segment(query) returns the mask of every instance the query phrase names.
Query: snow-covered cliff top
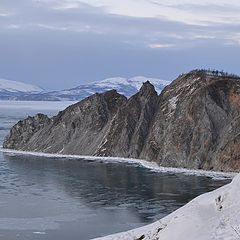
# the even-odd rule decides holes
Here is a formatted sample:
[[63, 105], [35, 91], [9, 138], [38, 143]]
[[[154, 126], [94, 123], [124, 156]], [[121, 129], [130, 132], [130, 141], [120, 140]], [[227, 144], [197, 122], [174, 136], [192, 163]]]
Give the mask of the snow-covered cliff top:
[[158, 239], [165, 240], [235, 240], [240, 239], [240, 201], [239, 203], [240, 195], [240, 174], [238, 174], [231, 183], [212, 192], [204, 194], [196, 198], [181, 208], [162, 219], [154, 223], [137, 229], [101, 238], [95, 240], [156, 240]]

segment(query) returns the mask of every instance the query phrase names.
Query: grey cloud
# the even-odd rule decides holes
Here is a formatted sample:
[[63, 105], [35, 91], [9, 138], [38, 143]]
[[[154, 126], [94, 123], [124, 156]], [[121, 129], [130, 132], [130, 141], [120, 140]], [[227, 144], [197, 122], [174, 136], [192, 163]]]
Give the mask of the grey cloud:
[[[213, 67], [239, 73], [238, 58], [240, 53], [238, 44], [226, 46], [230, 37], [240, 30], [240, 24], [211, 25], [207, 27], [195, 25], [190, 25], [165, 19], [127, 17], [108, 13], [106, 9], [93, 7], [85, 4], [76, 9], [58, 10], [54, 8], [55, 5], [47, 5], [27, 0], [15, 1], [1, 0], [0, 8], [7, 12], [12, 12], [11, 16], [2, 18], [0, 24], [0, 77], [31, 82], [50, 89], [70, 87], [89, 81], [93, 81], [112, 76], [123, 76], [144, 75], [169, 79], [173, 79], [177, 74], [198, 67]], [[175, 47], [154, 49], [149, 48], [150, 43]]]
[[1, 77], [17, 80], [21, 80], [34, 83], [44, 87], [54, 89], [72, 87], [88, 81], [94, 81], [113, 76], [123, 76], [130, 77], [136, 75], [143, 75], [168, 79], [173, 79], [180, 73], [199, 67], [223, 69], [235, 73], [239, 73], [238, 57], [240, 53], [239, 47], [233, 46], [227, 46], [223, 47], [222, 43], [217, 43], [213, 41], [203, 43], [199, 42], [197, 47], [191, 46], [190, 42], [187, 47], [172, 50], [166, 49], [154, 49], [142, 48], [125, 44], [118, 40], [118, 36], [108, 36], [108, 38], [102, 35], [78, 33], [49, 32], [43, 35], [39, 30], [34, 32], [22, 33], [10, 32], [1, 37], [0, 52], [1, 52], [0, 65], [0, 69]]
[[199, 5], [201, 4], [187, 4], [183, 5], [178, 4], [180, 5], [175, 5], [174, 7], [179, 9], [191, 11], [200, 12], [212, 12], [220, 13], [218, 12], [227, 13], [239, 13], [240, 9], [240, 7], [235, 5], [225, 4], [221, 5], [215, 4]]
[[[110, 14], [103, 8], [93, 7], [89, 5], [81, 3], [79, 8], [75, 9], [57, 10], [53, 8], [54, 5], [35, 2], [28, 0], [21, 0], [14, 4], [8, 0], [2, 0], [1, 5], [16, 13], [12, 17], [0, 22], [0, 28], [9, 30], [9, 28], [12, 30], [18, 27], [25, 31], [30, 31], [37, 28], [44, 28], [47, 30], [60, 30], [82, 32], [92, 32], [97, 34], [114, 35], [119, 36], [119, 41], [124, 40], [124, 42], [136, 41], [136, 42], [144, 44], [148, 41], [162, 41], [173, 44], [173, 43], [181, 46], [182, 44], [180, 39], [188, 41], [194, 39], [194, 35], [211, 36], [213, 32], [216, 33], [216, 39], [224, 39], [228, 34], [231, 35], [235, 31], [240, 28], [240, 25], [213, 25], [206, 27], [194, 25], [190, 25], [178, 22], [170, 21], [165, 19], [147, 18], [136, 18]], [[201, 40], [206, 41], [206, 37]], [[57, 0], [52, 3], [56, 4]]]
[[165, 4], [158, 2], [160, 1], [153, 0], [149, 0], [149, 2], [158, 6], [166, 7], [171, 8], [182, 10], [200, 12], [214, 12], [233, 13], [238, 13], [240, 9], [240, 7], [235, 5], [227, 4], [206, 4], [208, 5], [202, 4], [198, 4], [194, 3], [190, 4]]

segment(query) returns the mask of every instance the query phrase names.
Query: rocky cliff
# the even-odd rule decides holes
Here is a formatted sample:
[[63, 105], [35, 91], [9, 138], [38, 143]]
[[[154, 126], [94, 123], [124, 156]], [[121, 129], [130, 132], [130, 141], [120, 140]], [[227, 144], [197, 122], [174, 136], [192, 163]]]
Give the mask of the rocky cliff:
[[153, 124], [140, 157], [148, 159], [154, 159], [160, 164], [164, 166], [184, 167], [197, 169], [232, 170], [240, 169], [240, 79], [235, 77], [222, 76], [214, 75], [204, 71], [193, 71], [191, 73], [181, 76], [165, 89], [159, 97], [158, 107], [154, 117]]
[[109, 91], [102, 94], [95, 94], [61, 112], [50, 120], [47, 116], [39, 114], [34, 117], [19, 122], [13, 127], [4, 142], [4, 148], [53, 153], [95, 155], [102, 156], [115, 156], [141, 158], [156, 162], [164, 166], [231, 171], [240, 169], [240, 77], [219, 74], [201, 70], [196, 70], [180, 76], [162, 91], [159, 97], [150, 82], [145, 82], [139, 92], [128, 99], [114, 91]]

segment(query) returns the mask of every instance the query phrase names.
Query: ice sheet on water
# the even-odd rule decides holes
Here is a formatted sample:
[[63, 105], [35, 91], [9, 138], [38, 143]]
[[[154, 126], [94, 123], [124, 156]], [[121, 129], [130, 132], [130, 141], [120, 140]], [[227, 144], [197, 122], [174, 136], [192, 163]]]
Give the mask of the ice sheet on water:
[[108, 162], [112, 163], [113, 162], [117, 162], [121, 163], [123, 162], [133, 164], [135, 164], [135, 166], [141, 166], [151, 170], [152, 171], [167, 173], [180, 173], [188, 175], [207, 176], [215, 179], [232, 178], [238, 173], [222, 172], [218, 172], [202, 170], [193, 170], [181, 168], [163, 167], [162, 167], [158, 165], [154, 162], [150, 162], [145, 160], [139, 159], [128, 158], [110, 157], [99, 157], [93, 156], [75, 155], [55, 154], [36, 152], [19, 151], [10, 149], [6, 149], [0, 148], [0, 151], [4, 152], [5, 154], [14, 155], [31, 155], [47, 157], [52, 158], [52, 157], [62, 159], [70, 159], [87, 160], [98, 161], [106, 163]]

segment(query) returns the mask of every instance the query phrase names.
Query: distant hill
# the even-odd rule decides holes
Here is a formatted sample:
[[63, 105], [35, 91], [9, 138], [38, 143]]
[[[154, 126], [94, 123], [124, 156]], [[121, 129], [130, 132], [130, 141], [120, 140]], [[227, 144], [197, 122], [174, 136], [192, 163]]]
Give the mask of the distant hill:
[[34, 94], [39, 93], [43, 91], [43, 89], [37, 86], [20, 82], [19, 81], [15, 81], [3, 79], [0, 79], [0, 99], [11, 99], [13, 100], [20, 97], [21, 96], [23, 96], [27, 94]]
[[[14, 94], [9, 99], [23, 100], [42, 101], [52, 101], [81, 100], [95, 93], [101, 93], [109, 90], [116, 89], [119, 93], [129, 97], [137, 93], [140, 88], [144, 82], [149, 81], [153, 84], [157, 92], [160, 93], [164, 87], [170, 83], [170, 81], [163, 80], [155, 78], [151, 78], [140, 76], [129, 78], [130, 79], [119, 77], [105, 79], [101, 81], [90, 83], [78, 86], [74, 88], [64, 90], [47, 92], [38, 92], [32, 93], [26, 92], [26, 94], [19, 94], [21, 95]], [[0, 98], [1, 100], [1, 95]]]

